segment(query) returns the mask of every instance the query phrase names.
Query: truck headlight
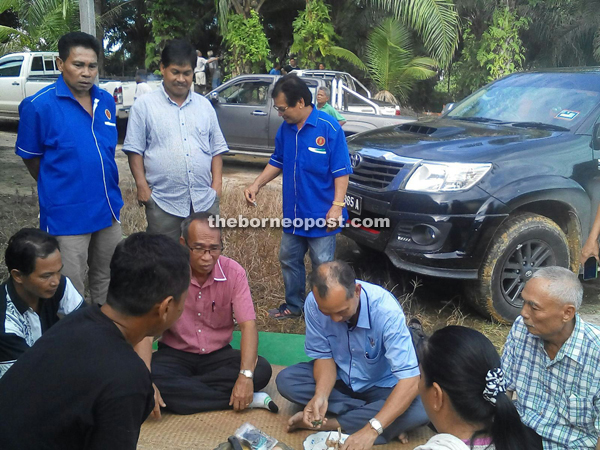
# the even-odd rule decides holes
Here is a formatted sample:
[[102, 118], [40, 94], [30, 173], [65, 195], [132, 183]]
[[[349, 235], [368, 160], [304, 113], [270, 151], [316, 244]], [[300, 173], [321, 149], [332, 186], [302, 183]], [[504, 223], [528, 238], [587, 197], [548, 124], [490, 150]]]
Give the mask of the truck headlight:
[[424, 162], [412, 173], [404, 189], [409, 191], [430, 192], [439, 192], [460, 191], [469, 189], [480, 180], [492, 167], [492, 163], [474, 164], [452, 163]]

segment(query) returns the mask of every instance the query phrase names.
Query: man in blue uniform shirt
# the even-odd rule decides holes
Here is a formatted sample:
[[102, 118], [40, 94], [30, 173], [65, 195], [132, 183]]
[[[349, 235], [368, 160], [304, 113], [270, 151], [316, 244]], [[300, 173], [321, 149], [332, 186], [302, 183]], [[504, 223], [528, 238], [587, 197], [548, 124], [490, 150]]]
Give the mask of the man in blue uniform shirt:
[[[274, 107], [284, 120], [277, 133], [274, 152], [268, 164], [252, 185], [245, 190], [245, 197], [250, 204], [256, 204], [256, 197], [260, 189], [283, 172], [283, 232], [279, 256], [285, 287], [285, 302], [277, 309], [268, 311], [273, 318], [280, 319], [300, 316], [303, 310], [306, 279], [304, 261], [304, 256], [308, 250], [314, 267], [325, 262], [332, 261], [335, 253], [335, 235], [341, 231], [340, 222], [348, 218], [345, 208], [345, 198], [351, 167], [344, 133], [336, 120], [327, 114], [318, 110], [311, 102], [312, 96], [306, 84], [297, 75], [289, 75], [278, 80], [273, 91]], [[285, 220], [291, 222], [286, 226]]]
[[395, 437], [405, 441], [404, 433], [429, 421], [418, 393], [419, 371], [417, 358], [403, 312], [397, 300], [387, 291], [381, 287], [357, 280], [353, 270], [346, 262], [335, 261], [321, 264], [311, 275], [312, 292], [307, 297], [305, 306], [306, 328], [305, 353], [315, 361], [293, 365], [281, 371], [276, 380], [278, 389], [282, 397], [306, 407], [288, 421], [288, 432], [298, 428], [332, 430], [341, 427], [343, 432], [351, 435], [346, 442], [348, 448], [370, 449], [373, 444], [385, 444]]
[[98, 70], [99, 42], [91, 35], [80, 32], [73, 32], [62, 36], [58, 43], [59, 55], [57, 65], [62, 74], [56, 82], [23, 100], [19, 107], [20, 120], [15, 154], [22, 157], [31, 175], [37, 180], [40, 211], [40, 228], [57, 237], [60, 245], [64, 267], [62, 271], [71, 281], [83, 296], [86, 267], [89, 266], [89, 285], [92, 303], [105, 303], [110, 275], [109, 266], [114, 249], [122, 237], [119, 219], [123, 203], [118, 183], [118, 172], [115, 160], [117, 137], [115, 103], [110, 94], [94, 85]]

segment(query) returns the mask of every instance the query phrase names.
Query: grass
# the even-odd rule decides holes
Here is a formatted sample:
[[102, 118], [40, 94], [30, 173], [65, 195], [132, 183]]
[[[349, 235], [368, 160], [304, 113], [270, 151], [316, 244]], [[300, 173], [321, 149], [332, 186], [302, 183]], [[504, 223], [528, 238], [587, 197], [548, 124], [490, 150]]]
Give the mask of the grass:
[[[380, 254], [361, 254], [353, 242], [340, 235], [337, 240], [338, 254], [344, 254], [357, 271], [357, 278], [383, 286], [397, 297], [408, 319], [415, 317], [419, 319], [428, 333], [447, 325], [463, 325], [477, 329], [487, 336], [501, 352], [509, 327], [482, 319], [463, 303], [461, 292], [445, 292], [431, 294], [431, 288], [442, 281], [432, 278], [422, 279], [412, 274], [398, 270]], [[239, 262], [246, 270], [256, 310], [258, 330], [263, 331], [305, 334], [304, 322], [298, 319], [278, 321], [268, 318], [267, 309], [275, 308], [284, 302], [283, 281], [278, 259], [278, 252], [282, 233], [280, 229], [268, 228], [225, 228], [223, 233], [224, 245], [223, 254]], [[240, 184], [232, 182], [224, 185], [221, 203], [221, 216], [225, 218], [243, 216], [247, 218], [281, 217], [281, 189], [274, 186], [268, 186], [261, 190], [257, 207], [247, 207]], [[34, 191], [30, 193], [18, 192], [9, 196], [0, 196], [0, 253], [3, 260], [5, 246], [9, 237], [22, 227], [35, 227], [39, 225], [37, 218], [37, 196]], [[144, 209], [137, 204], [135, 185], [130, 177], [124, 177], [121, 187], [125, 204], [121, 214], [124, 235], [147, 229]], [[2, 263], [0, 270], [3, 279], [7, 277], [6, 269]], [[306, 257], [307, 273], [310, 273], [310, 260]]]

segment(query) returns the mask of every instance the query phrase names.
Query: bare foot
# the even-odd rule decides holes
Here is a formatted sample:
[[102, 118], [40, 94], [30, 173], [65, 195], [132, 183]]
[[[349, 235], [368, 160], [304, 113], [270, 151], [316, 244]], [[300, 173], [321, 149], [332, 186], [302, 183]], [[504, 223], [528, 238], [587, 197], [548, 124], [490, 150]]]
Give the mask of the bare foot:
[[296, 430], [299, 429], [305, 428], [303, 421], [303, 411], [300, 411], [295, 414], [289, 419], [287, 428], [287, 432], [291, 432]]
[[398, 437], [398, 438], [402, 444], [407, 444], [409, 441], [408, 436], [406, 432], [402, 432]]

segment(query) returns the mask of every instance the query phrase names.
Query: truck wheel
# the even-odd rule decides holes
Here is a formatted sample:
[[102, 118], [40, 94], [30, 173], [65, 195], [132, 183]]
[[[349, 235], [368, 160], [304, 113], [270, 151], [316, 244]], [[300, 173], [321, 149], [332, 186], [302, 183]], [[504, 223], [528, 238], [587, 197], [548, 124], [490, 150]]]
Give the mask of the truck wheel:
[[519, 315], [523, 302], [520, 295], [526, 283], [538, 267], [555, 266], [569, 267], [569, 249], [566, 236], [556, 223], [546, 217], [530, 213], [523, 213], [508, 219], [500, 228], [492, 241], [479, 273], [478, 281], [467, 284], [467, 295], [477, 310], [483, 314], [501, 322], [512, 322]]

